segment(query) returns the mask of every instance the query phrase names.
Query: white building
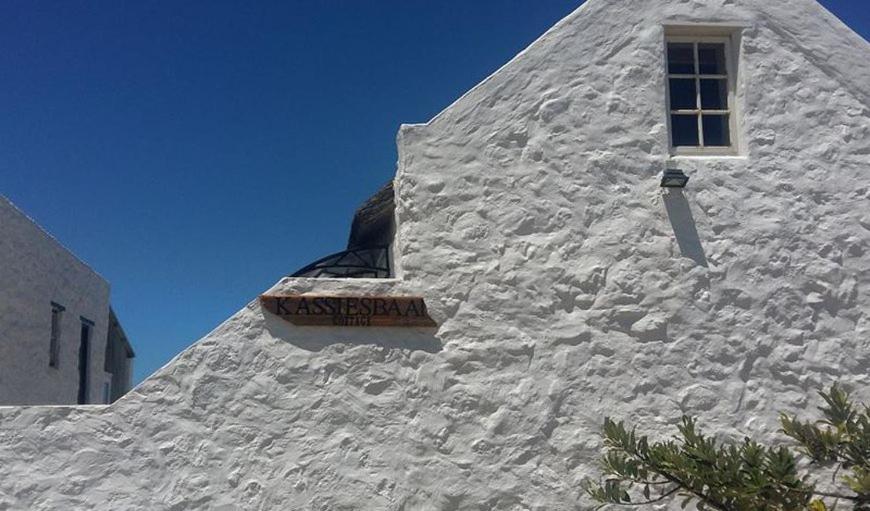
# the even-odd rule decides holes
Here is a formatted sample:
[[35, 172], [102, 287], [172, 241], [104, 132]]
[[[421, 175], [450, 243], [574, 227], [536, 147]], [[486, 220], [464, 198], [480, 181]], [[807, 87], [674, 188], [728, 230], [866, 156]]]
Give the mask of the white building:
[[[579, 481], [597, 473], [602, 418], [612, 416], [640, 423], [653, 436], [670, 435], [681, 412], [696, 415], [709, 431], [767, 439], [777, 435], [777, 412], [809, 410], [818, 404], [814, 391], [838, 379], [854, 390], [857, 400], [870, 399], [870, 45], [816, 3], [810, 0], [590, 0], [507, 64], [426, 124], [401, 127], [389, 279], [284, 277], [267, 294], [311, 297], [311, 310], [337, 306], [322, 296], [344, 296], [338, 307], [349, 314], [352, 298], [422, 296], [437, 327], [294, 326], [253, 299], [250, 304], [113, 405], [99, 408], [8, 408], [0, 410], [0, 508], [25, 509], [576, 510], [592, 507], [582, 499]], [[662, 171], [676, 168], [691, 177], [686, 189], [660, 187]], [[355, 264], [340, 257], [329, 263], [346, 269]], [[288, 315], [285, 303], [270, 309]], [[357, 265], [377, 264], [366, 255]]]
[[103, 278], [78, 259], [4, 197], [0, 196], [0, 405], [69, 404], [110, 403], [130, 389], [133, 351], [109, 304], [109, 285]]

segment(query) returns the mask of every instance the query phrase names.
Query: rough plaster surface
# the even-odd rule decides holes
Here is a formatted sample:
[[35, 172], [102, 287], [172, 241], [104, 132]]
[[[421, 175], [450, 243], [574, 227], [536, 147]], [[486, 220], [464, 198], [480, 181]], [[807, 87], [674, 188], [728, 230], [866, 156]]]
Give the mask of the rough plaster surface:
[[[79, 381], [78, 356], [82, 316], [95, 323], [91, 331], [90, 374], [88, 391], [90, 402], [102, 402], [103, 383], [110, 380], [111, 374], [103, 372], [109, 310], [109, 283], [77, 258], [6, 199], [0, 195], [0, 405], [41, 404], [73, 404], [77, 402]], [[61, 317], [59, 367], [49, 367], [52, 301], [66, 307]]]
[[[692, 413], [722, 435], [776, 436], [776, 412], [808, 410], [819, 403], [812, 391], [840, 379], [869, 402], [870, 334], [870, 179], [868, 45], [813, 2], [802, 0], [592, 0], [426, 125], [402, 127], [399, 138], [396, 253], [401, 275], [395, 281], [282, 280], [270, 292], [423, 294], [439, 327], [431, 330], [299, 328], [263, 314], [256, 300], [115, 404], [106, 408], [21, 408], [0, 410], [0, 509], [57, 509], [566, 510], [591, 508], [580, 496], [578, 481], [595, 472], [601, 422], [606, 414], [637, 421], [653, 435], [668, 435], [680, 413]], [[692, 178], [685, 193], [663, 194], [656, 182], [667, 156], [661, 23], [665, 20], [744, 22], [740, 93], [744, 158], [678, 160]]]

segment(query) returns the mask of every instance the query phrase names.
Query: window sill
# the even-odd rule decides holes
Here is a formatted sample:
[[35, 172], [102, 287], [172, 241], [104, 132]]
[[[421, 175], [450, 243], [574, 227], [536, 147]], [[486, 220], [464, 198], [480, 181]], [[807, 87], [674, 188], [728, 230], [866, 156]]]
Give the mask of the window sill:
[[698, 160], [737, 160], [739, 161], [748, 160], [748, 156], [739, 154], [720, 154], [710, 153], [708, 154], [686, 154], [670, 155], [667, 160], [669, 162], [675, 161]]

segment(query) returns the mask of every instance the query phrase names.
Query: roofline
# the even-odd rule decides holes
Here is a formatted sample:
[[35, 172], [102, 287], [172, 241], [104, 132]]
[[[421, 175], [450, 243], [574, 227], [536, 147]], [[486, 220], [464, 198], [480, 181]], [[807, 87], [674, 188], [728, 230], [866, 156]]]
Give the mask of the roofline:
[[114, 310], [110, 304], [109, 311], [109, 321], [114, 323], [120, 332], [124, 344], [125, 350], [127, 354], [127, 358], [135, 358], [135, 353], [130, 343], [126, 333], [123, 328]]
[[597, 3], [598, 0], [584, 0], [581, 5], [562, 18], [510, 59], [460, 96], [436, 114], [425, 123], [410, 123], [409, 126], [420, 125], [429, 126], [436, 122], [457, 104], [483, 86], [497, 75], [504, 69], [508, 67], [514, 62], [520, 59], [534, 46], [564, 25], [569, 23], [586, 9], [589, 4]]
[[[464, 93], [424, 123], [403, 123], [401, 127], [431, 126], [443, 117], [459, 103], [489, 82], [497, 75], [523, 57], [533, 47], [566, 24], [570, 23], [583, 14], [590, 4], [597, 4], [601, 0], [584, 0], [581, 5], [556, 23], [509, 60]], [[848, 39], [854, 39], [866, 49], [870, 45], [869, 41], [823, 5], [817, 0], [808, 0], [827, 16], [832, 27], [848, 35]], [[841, 67], [847, 63], [836, 62], [829, 65], [837, 74], [835, 80], [842, 84], [852, 85], [849, 75]], [[738, 28], [750, 28], [753, 23], [739, 21], [709, 22], [698, 22], [704, 26], [714, 26]], [[866, 102], [869, 94], [858, 86], [846, 86], [851, 94]], [[681, 21], [674, 19], [664, 20], [663, 26], [685, 25], [694, 24], [690, 21]], [[814, 57], [820, 57], [811, 48], [805, 54]], [[825, 67], [810, 57], [809, 59], [817, 67]], [[784, 35], [779, 32], [780, 38]]]
[[0, 199], [6, 202], [12, 209], [15, 212], [28, 221], [44, 234], [48, 239], [52, 241], [86, 269], [91, 272], [99, 278], [111, 289], [111, 284], [105, 277], [84, 261], [62, 243], [54, 236], [43, 227], [14, 203], [6, 196], [0, 193]]

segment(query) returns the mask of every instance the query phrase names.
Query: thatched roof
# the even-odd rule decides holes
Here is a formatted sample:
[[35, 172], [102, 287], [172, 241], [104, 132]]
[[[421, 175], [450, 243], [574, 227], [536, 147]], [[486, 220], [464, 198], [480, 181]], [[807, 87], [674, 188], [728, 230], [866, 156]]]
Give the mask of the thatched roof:
[[354, 216], [347, 247], [348, 249], [371, 248], [390, 245], [392, 240], [395, 205], [393, 183], [389, 182], [359, 207]]

